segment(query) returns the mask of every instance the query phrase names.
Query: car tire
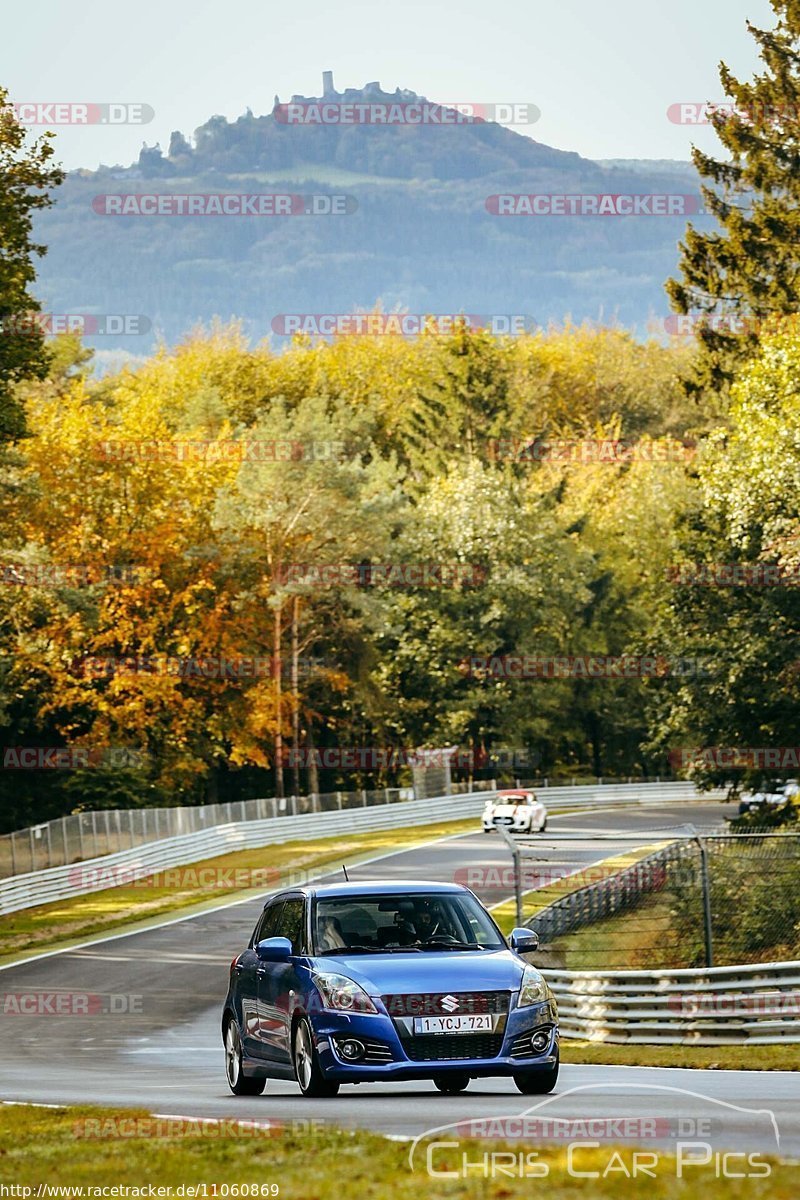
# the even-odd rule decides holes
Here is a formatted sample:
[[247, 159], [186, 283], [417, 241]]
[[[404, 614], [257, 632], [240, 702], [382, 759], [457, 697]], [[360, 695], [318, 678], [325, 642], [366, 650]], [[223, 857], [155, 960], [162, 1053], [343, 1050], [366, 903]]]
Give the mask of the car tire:
[[547, 825], [547, 818], [545, 817], [540, 827], [539, 832], [543, 833], [544, 832], [546, 831]]
[[340, 1083], [325, 1079], [321, 1069], [310, 1024], [306, 1017], [301, 1017], [295, 1025], [292, 1040], [293, 1063], [298, 1084], [303, 1096], [310, 1098], [334, 1097], [338, 1094]]
[[514, 1082], [518, 1090], [525, 1095], [545, 1094], [553, 1091], [557, 1082], [559, 1071], [559, 1059], [557, 1058], [554, 1066], [548, 1069], [516, 1072], [513, 1076]]
[[263, 1093], [266, 1083], [266, 1077], [246, 1076], [243, 1069], [243, 1056], [241, 1038], [236, 1020], [230, 1019], [226, 1027], [224, 1040], [225, 1050], [226, 1077], [232, 1094], [254, 1096]]
[[434, 1084], [438, 1091], [447, 1095], [453, 1095], [465, 1091], [469, 1084], [471, 1078], [466, 1074], [457, 1072], [450, 1074], [443, 1074], [434, 1076], [433, 1079]]

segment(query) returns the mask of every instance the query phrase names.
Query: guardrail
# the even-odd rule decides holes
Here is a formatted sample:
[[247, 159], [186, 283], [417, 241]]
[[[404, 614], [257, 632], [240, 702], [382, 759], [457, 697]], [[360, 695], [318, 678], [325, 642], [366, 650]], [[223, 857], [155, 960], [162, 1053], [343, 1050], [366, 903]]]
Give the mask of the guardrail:
[[[479, 815], [486, 799], [485, 790], [461, 795], [406, 802], [229, 823], [83, 861], [14, 876], [0, 881], [0, 914], [103, 890], [150, 874], [239, 850], [256, 848], [275, 843], [429, 823]], [[621, 804], [658, 804], [697, 800], [695, 785], [683, 781], [675, 783], [631, 784], [548, 788], [547, 803], [549, 809], [584, 808]]]
[[[331, 812], [404, 802], [418, 798], [411, 787], [342, 791], [276, 798], [262, 798], [213, 804], [129, 809], [111, 809], [80, 812], [0, 835], [0, 879], [107, 855], [156, 841], [209, 829], [219, 825], [314, 813]], [[481, 780], [450, 785], [449, 794], [453, 795], [495, 789], [496, 780]], [[564, 787], [549, 787], [549, 780], [516, 781], [515, 786], [533, 786], [557, 795]], [[598, 780], [586, 786], [609, 787]], [[577, 787], [574, 778], [570, 788]]]
[[732, 1044], [773, 1044], [783, 1042], [800, 1042], [800, 961], [678, 970], [577, 972], [547, 969], [543, 971], [558, 1000], [560, 1032], [565, 1037], [599, 1043], [715, 1045]]

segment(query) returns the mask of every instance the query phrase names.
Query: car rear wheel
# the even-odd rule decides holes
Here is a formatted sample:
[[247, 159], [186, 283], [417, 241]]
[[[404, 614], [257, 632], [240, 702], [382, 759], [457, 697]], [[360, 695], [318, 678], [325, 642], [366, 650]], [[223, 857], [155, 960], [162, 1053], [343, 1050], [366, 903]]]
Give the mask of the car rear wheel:
[[231, 1019], [227, 1026], [225, 1034], [225, 1054], [226, 1074], [230, 1090], [236, 1095], [260, 1095], [264, 1090], [266, 1083], [266, 1077], [249, 1077], [244, 1074], [241, 1039], [236, 1021]]
[[339, 1090], [339, 1083], [327, 1080], [322, 1073], [308, 1018], [302, 1017], [296, 1024], [293, 1037], [293, 1055], [296, 1077], [303, 1095], [310, 1098], [327, 1097], [336, 1096]]
[[470, 1078], [467, 1074], [459, 1073], [437, 1075], [433, 1077], [433, 1081], [438, 1091], [444, 1094], [452, 1095], [465, 1091], [469, 1084]]
[[559, 1062], [558, 1057], [553, 1068], [516, 1072], [513, 1076], [514, 1082], [518, 1090], [524, 1095], [545, 1094], [550, 1092], [556, 1087], [559, 1071]]

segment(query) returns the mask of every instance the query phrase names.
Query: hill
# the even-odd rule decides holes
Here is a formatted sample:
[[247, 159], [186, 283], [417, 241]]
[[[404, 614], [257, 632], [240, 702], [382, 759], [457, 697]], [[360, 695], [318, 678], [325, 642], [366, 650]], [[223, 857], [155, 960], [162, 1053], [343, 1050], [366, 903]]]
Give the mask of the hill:
[[[698, 196], [697, 180], [689, 163], [633, 161], [604, 165], [546, 145], [490, 121], [458, 121], [448, 124], [291, 124], [278, 97], [272, 114], [246, 114], [232, 122], [216, 115], [196, 130], [193, 140], [175, 131], [167, 149], [144, 146], [137, 164], [70, 173], [53, 209], [39, 216], [36, 233], [51, 247], [41, 266], [38, 292], [47, 311], [77, 313], [143, 314], [150, 331], [126, 338], [115, 333], [86, 338], [99, 349], [122, 346], [135, 353], [148, 353], [157, 334], [173, 342], [199, 321], [240, 316], [248, 334], [257, 339], [280, 327], [280, 313], [350, 313], [380, 305], [420, 313], [523, 314], [542, 325], [565, 318], [616, 321], [643, 330], [647, 320], [667, 314], [662, 282], [674, 270], [686, 215], [497, 215], [490, 197], [500, 194]], [[180, 208], [180, 196], [263, 193], [342, 194], [347, 215], [109, 215], [105, 195], [173, 196], [161, 206]], [[323, 97], [292, 97], [291, 105], [417, 105], [430, 103], [409, 90], [385, 94], [376, 83], [337, 94], [328, 77]]]

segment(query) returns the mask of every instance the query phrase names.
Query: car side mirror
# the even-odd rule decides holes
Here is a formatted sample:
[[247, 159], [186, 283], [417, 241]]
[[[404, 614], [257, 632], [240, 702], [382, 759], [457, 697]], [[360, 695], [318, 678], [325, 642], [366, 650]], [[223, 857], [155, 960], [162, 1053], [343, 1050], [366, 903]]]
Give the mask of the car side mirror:
[[510, 948], [520, 954], [529, 953], [537, 951], [539, 947], [539, 937], [537, 933], [529, 928], [521, 927], [517, 927], [512, 930], [509, 938]]
[[291, 941], [284, 937], [272, 937], [260, 941], [255, 948], [256, 954], [261, 961], [281, 962], [286, 961], [292, 956], [293, 950]]

